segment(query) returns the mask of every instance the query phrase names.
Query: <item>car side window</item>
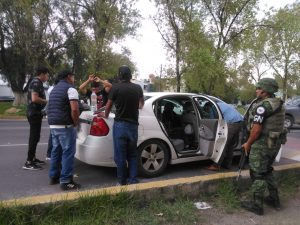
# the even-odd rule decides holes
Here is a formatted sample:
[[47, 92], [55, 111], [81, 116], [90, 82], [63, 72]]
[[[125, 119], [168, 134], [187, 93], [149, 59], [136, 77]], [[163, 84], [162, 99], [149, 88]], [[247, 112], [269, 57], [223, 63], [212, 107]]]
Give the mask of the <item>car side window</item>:
[[217, 109], [216, 108], [216, 107], [212, 102], [205, 98], [196, 98], [197, 107], [200, 113], [202, 119], [217, 119], [219, 118]]

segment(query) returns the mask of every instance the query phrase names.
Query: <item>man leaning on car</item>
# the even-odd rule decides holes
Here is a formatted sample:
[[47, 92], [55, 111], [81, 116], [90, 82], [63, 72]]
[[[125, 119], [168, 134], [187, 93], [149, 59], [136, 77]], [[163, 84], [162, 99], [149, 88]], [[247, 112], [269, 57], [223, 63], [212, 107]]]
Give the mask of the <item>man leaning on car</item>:
[[[142, 108], [144, 104], [144, 98], [142, 88], [138, 85], [130, 82], [132, 75], [129, 67], [124, 65], [119, 68], [119, 82], [113, 85], [108, 98], [104, 115], [102, 114], [105, 118], [108, 118], [110, 112], [113, 104], [115, 104], [116, 112], [113, 129], [114, 153], [114, 159], [117, 166], [117, 173], [118, 183], [122, 185], [138, 183], [137, 176], [137, 149], [139, 108]], [[128, 168], [126, 167], [128, 162]]]
[[49, 172], [50, 182], [51, 185], [60, 183], [61, 190], [72, 190], [80, 188], [80, 185], [74, 182], [73, 180], [74, 158], [76, 146], [76, 130], [75, 126], [78, 124], [79, 118], [79, 106], [78, 102], [79, 98], [77, 90], [74, 87], [74, 74], [69, 70], [63, 70], [58, 75], [59, 82], [57, 84], [50, 93], [48, 109], [48, 122], [50, 126], [50, 130], [52, 137], [51, 163]]

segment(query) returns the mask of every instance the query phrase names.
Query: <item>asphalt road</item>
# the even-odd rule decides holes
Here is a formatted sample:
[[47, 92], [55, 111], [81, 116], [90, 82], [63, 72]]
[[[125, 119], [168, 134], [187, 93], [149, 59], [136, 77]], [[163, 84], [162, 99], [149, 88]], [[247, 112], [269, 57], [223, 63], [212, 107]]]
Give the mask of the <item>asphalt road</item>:
[[[27, 120], [0, 120], [0, 200], [4, 200], [18, 198], [27, 196], [48, 194], [61, 192], [58, 185], [49, 185], [48, 175], [49, 167], [49, 162], [45, 165], [43, 170], [37, 171], [33, 171], [23, 170], [22, 167], [25, 162], [27, 154], [27, 146], [29, 134], [29, 126]], [[75, 159], [75, 180], [81, 184], [83, 189], [88, 189], [111, 186], [116, 184], [116, 172], [115, 168], [110, 168], [90, 166]], [[140, 178], [140, 182], [149, 182], [154, 180], [171, 179], [171, 178], [197, 176], [203, 174], [214, 173], [203, 169], [210, 162], [204, 161], [202, 162], [196, 162], [185, 164], [169, 166], [163, 175], [157, 178], [145, 179], [147, 178]], [[44, 160], [46, 156], [49, 128], [46, 119], [42, 125], [41, 138], [37, 148], [37, 158]], [[291, 150], [298, 146], [300, 151], [300, 145], [298, 141], [300, 137], [300, 129], [294, 129], [288, 134]], [[282, 162], [287, 162], [291, 160], [283, 159]], [[290, 146], [287, 143], [287, 148]]]

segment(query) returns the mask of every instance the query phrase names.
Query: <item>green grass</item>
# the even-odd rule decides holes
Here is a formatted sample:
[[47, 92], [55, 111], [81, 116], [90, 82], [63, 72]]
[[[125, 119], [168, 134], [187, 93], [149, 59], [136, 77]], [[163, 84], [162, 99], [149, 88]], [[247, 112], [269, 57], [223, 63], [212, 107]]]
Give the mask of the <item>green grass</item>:
[[156, 199], [150, 202], [146, 202], [131, 195], [124, 193], [113, 196], [103, 195], [96, 197], [82, 197], [78, 200], [54, 204], [35, 206], [16, 206], [8, 208], [0, 207], [0, 224], [11, 225], [18, 224], [27, 225], [60, 225], [99, 224], [107, 225], [124, 224], [128, 225], [143, 224], [155, 225], [164, 224], [172, 224], [176, 225], [187, 224], [192, 224], [200, 220], [199, 216], [197, 214], [197, 210], [190, 200], [182, 198], [177, 199], [175, 202], [168, 202], [160, 199]]
[[[221, 180], [218, 185], [214, 194], [202, 194], [195, 198], [189, 198], [179, 193], [176, 198], [171, 201], [167, 201], [159, 196], [150, 200], [139, 198], [135, 195], [124, 192], [113, 196], [105, 194], [96, 197], [88, 196], [82, 196], [76, 200], [42, 205], [30, 206], [20, 206], [4, 207], [0, 205], [0, 225], [13, 225], [17, 224], [28, 225], [79, 225], [86, 224], [91, 225], [95, 224], [100, 225], [137, 225], [141, 224], [150, 225], [158, 225], [162, 224], [169, 225], [198, 224], [205, 224], [207, 219], [203, 213], [195, 207], [194, 203], [198, 201], [205, 201], [212, 205], [213, 208], [230, 213], [238, 212], [240, 210], [239, 203], [241, 197], [247, 195], [247, 190], [241, 193], [237, 191], [236, 186], [231, 180]], [[290, 193], [295, 193], [300, 184], [299, 176], [295, 174], [289, 174], [279, 178], [279, 182], [280, 194], [290, 198], [294, 195]]]
[[285, 175], [281, 176], [278, 180], [278, 184], [280, 191], [280, 195], [285, 198], [286, 197], [288, 197], [292, 195], [297, 192], [299, 185], [300, 187], [300, 181], [299, 176], [298, 176], [294, 174], [286, 173]]
[[[16, 106], [16, 107], [12, 105], [12, 102], [0, 102], [0, 115], [5, 116], [25, 116], [26, 114], [26, 105]], [[19, 109], [20, 109], [20, 111], [15, 113], [5, 113], [5, 111], [13, 107]]]

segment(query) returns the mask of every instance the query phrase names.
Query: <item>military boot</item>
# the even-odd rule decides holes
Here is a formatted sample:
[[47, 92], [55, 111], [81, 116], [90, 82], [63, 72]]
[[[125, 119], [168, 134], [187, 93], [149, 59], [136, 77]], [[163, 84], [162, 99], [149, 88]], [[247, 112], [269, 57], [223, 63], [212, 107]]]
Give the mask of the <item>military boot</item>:
[[278, 194], [278, 191], [277, 190], [268, 191], [270, 192], [270, 195], [264, 198], [265, 203], [270, 206], [277, 210], [280, 210], [281, 206]]
[[241, 206], [245, 209], [258, 215], [262, 215], [264, 214], [263, 209], [263, 208], [257, 205], [252, 201], [243, 201], [242, 203], [241, 201]]
[[264, 214], [263, 207], [263, 198], [261, 196], [257, 195], [254, 194], [254, 201], [245, 201], [241, 202], [241, 206], [247, 210], [254, 213], [258, 215], [262, 215]]

